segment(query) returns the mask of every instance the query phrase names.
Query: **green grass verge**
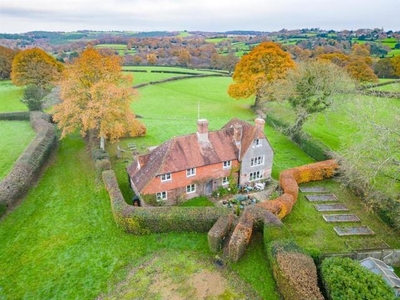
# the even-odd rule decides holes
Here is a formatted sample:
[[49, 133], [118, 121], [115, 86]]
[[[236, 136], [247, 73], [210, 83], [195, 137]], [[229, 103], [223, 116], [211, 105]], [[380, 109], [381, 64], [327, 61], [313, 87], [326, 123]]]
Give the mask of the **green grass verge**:
[[230, 265], [245, 281], [252, 285], [255, 290], [265, 299], [272, 300], [277, 299], [275, 300], [281, 299], [276, 289], [276, 285], [272, 273], [272, 269], [267, 259], [267, 256], [264, 248], [262, 235], [259, 233], [254, 234], [250, 243], [244, 255], [239, 262]]
[[0, 81], [0, 93], [1, 97], [0, 104], [0, 112], [23, 111], [27, 111], [27, 106], [20, 102], [22, 98], [24, 88], [22, 87], [17, 87], [12, 84], [10, 80], [5, 80], [7, 81]]
[[214, 203], [210, 201], [207, 197], [203, 196], [199, 196], [201, 197], [197, 197], [184, 202], [179, 205], [179, 206], [188, 207], [186, 206], [197, 207], [201, 207], [214, 206]]
[[2, 180], [9, 172], [18, 158], [22, 153], [35, 136], [35, 132], [31, 127], [30, 122], [26, 121], [0, 121], [0, 134], [1, 138], [0, 149], [0, 180]]
[[[340, 203], [344, 204], [349, 209], [349, 213], [357, 215], [360, 219], [362, 223], [328, 223], [324, 221], [322, 212], [318, 212], [313, 206], [315, 203], [309, 202], [304, 196], [305, 194], [301, 193], [291, 213], [283, 221], [288, 230], [298, 245], [307, 251], [312, 254], [343, 252], [348, 252], [360, 249], [372, 249], [385, 247], [400, 248], [400, 241], [397, 233], [389, 228], [381, 221], [377, 215], [367, 211], [359, 199], [332, 179], [319, 182], [314, 182], [303, 185], [306, 186], [313, 186], [324, 187], [338, 198]], [[338, 226], [367, 225], [374, 231], [376, 235], [370, 236], [338, 236], [332, 227]]]
[[198, 298], [217, 299], [257, 299], [259, 298], [250, 287], [249, 284], [245, 284], [235, 273], [228, 268], [223, 268], [215, 266], [209, 256], [199, 253], [195, 253], [191, 251], [172, 251], [167, 249], [147, 256], [142, 259], [144, 262], [138, 267], [132, 268], [125, 280], [109, 293], [100, 297], [103, 299], [190, 299]]

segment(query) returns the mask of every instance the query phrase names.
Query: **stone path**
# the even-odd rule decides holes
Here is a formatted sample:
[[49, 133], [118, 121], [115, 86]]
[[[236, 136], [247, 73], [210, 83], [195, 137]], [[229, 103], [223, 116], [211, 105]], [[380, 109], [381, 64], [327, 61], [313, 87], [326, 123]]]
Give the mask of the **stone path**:
[[[324, 187], [317, 187], [301, 187], [299, 188], [302, 193], [310, 193], [305, 195], [306, 199], [311, 202], [338, 202], [338, 198], [333, 194], [329, 193], [329, 191]], [[333, 228], [339, 236], [362, 235], [374, 235], [375, 233], [367, 226], [336, 226]], [[323, 214], [322, 216], [325, 221], [331, 223], [339, 223], [362, 222], [357, 215], [351, 214]], [[333, 203], [331, 204], [315, 204], [314, 207], [320, 212], [327, 212], [350, 211], [345, 205], [338, 203]]]

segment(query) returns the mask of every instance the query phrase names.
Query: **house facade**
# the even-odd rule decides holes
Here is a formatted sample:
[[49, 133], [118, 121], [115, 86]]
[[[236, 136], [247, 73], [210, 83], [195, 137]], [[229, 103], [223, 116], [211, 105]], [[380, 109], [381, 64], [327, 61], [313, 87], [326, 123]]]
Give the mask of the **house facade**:
[[268, 179], [271, 175], [273, 156], [273, 151], [264, 133], [265, 120], [257, 118], [254, 125], [238, 119], [232, 119], [222, 129], [215, 131], [208, 131], [208, 121], [204, 119], [197, 120], [197, 133], [172, 138], [145, 155], [140, 155], [127, 169], [131, 186], [136, 195], [140, 197], [147, 195], [154, 195], [157, 201], [162, 201], [170, 205], [176, 204], [177, 200], [188, 199], [201, 195], [208, 195], [221, 186], [228, 186], [230, 182], [242, 185]]

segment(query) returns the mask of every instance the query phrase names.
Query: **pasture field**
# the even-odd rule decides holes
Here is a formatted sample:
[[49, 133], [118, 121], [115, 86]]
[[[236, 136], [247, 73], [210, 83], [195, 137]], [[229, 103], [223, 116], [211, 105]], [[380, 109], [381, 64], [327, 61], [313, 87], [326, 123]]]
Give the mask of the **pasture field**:
[[26, 106], [21, 101], [20, 103], [20, 99], [22, 99], [23, 91], [23, 87], [17, 87], [12, 84], [10, 80], [2, 80], [4, 81], [0, 81], [0, 96], [1, 94], [0, 103], [0, 112], [22, 111], [26, 111], [28, 110]]
[[[189, 73], [193, 75], [206, 74], [215, 74], [215, 72], [204, 70], [199, 70], [183, 68], [176, 67], [144, 66], [124, 66], [122, 70], [127, 74], [133, 76], [133, 85], [154, 81], [183, 76], [186, 74], [172, 73], [175, 72], [182, 72]], [[143, 70], [147, 72], [128, 72], [134, 70]], [[158, 73], [160, 72], [155, 73], [150, 71], [161, 71], [164, 73]]]
[[398, 81], [398, 82], [381, 86], [372, 88], [374, 90], [380, 91], [384, 91], [400, 93], [400, 81]]
[[29, 121], [6, 121], [0, 120], [0, 134], [1, 138], [0, 149], [0, 181], [7, 175], [12, 168], [15, 162], [35, 136], [35, 132], [31, 127]]
[[94, 48], [99, 49], [109, 49], [117, 52], [118, 54], [118, 55], [122, 56], [126, 54], [132, 55], [136, 54], [136, 50], [132, 49], [128, 50], [127, 47], [127, 45], [123, 44], [99, 44], [94, 46]]

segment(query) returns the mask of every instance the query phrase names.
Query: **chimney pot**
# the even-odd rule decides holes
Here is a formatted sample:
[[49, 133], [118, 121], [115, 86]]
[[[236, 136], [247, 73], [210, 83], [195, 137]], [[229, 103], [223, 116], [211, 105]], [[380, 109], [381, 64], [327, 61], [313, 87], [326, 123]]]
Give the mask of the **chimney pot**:
[[261, 130], [263, 132], [264, 132], [265, 120], [261, 118], [256, 118], [255, 120], [255, 124], [257, 128]]

